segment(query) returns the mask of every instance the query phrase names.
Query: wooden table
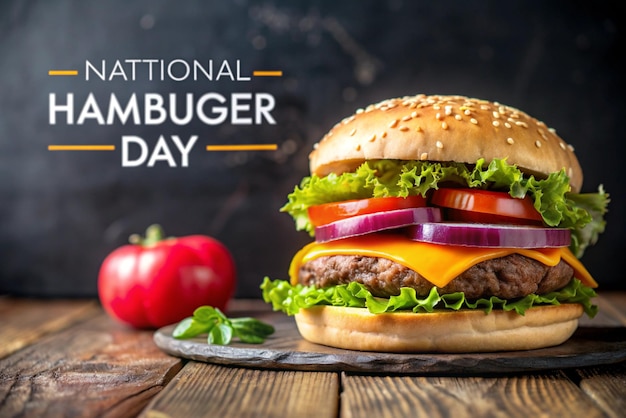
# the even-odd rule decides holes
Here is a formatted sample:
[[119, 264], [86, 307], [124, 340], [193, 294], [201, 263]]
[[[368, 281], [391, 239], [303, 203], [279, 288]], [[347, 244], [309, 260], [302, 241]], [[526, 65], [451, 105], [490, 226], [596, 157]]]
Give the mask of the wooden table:
[[[170, 356], [156, 346], [151, 331], [135, 331], [113, 321], [104, 314], [96, 300], [29, 300], [0, 297], [0, 417], [26, 416], [93, 417], [233, 417], [248, 416], [271, 417], [397, 417], [492, 416], [515, 417], [626, 417], [626, 362], [622, 361], [615, 364], [524, 373], [481, 375], [414, 375], [320, 371], [276, 370], [218, 365]], [[601, 293], [596, 301], [602, 312], [593, 320], [581, 319], [581, 327], [615, 327], [616, 335], [623, 335], [626, 324], [626, 292]], [[231, 305], [230, 316], [237, 316], [237, 312], [269, 314], [269, 307], [259, 301], [239, 301]]]

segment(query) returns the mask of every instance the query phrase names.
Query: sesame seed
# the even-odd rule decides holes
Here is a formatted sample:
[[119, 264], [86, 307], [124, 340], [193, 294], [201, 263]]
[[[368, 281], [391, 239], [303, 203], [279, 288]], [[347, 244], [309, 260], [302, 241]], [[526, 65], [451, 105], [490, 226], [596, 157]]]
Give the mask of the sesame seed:
[[515, 142], [513, 138], [510, 137], [506, 139], [506, 142], [511, 145], [515, 143], [513, 142]]
[[440, 149], [444, 148], [443, 147], [443, 143], [441, 141], [437, 141], [436, 143], [436, 147]]
[[386, 138], [387, 136], [387, 132], [385, 131], [384, 130], [381, 134], [381, 138]]
[[409, 130], [410, 129], [406, 126], [403, 126], [399, 128], [400, 131], [405, 132]]
[[417, 125], [416, 130], [418, 132], [422, 132], [422, 129], [420, 125]]
[[452, 106], [450, 105], [446, 105], [445, 108], [445, 114], [449, 116], [450, 115], [452, 114]]
[[420, 160], [426, 160], [428, 157], [428, 153], [425, 152], [420, 155]]
[[349, 136], [354, 136], [356, 132], [356, 128], [355, 128], [350, 131]]
[[414, 110], [411, 114], [411, 118], [415, 118], [418, 117], [418, 113], [415, 111]]
[[444, 120], [441, 125], [442, 129], [446, 130], [448, 129], [448, 125]]
[[570, 144], [568, 144], [567, 147], [571, 152], [574, 152], [574, 147]]
[[409, 115], [407, 115], [403, 117], [402, 116], [401, 120], [406, 122], [407, 121], [411, 120], [412, 117]]
[[493, 126], [495, 127], [499, 127], [500, 123], [499, 121], [495, 120], [493, 121], [492, 122]]
[[565, 143], [561, 142], [559, 144], [561, 148], [561, 149], [566, 150], [566, 146]]
[[397, 127], [397, 126], [399, 122], [399, 120], [398, 119], [394, 119], [388, 126], [390, 127], [388, 128], [393, 128]]
[[477, 125], [478, 123], [478, 122], [475, 118], [471, 118], [470, 121], [471, 123]]
[[467, 116], [470, 116], [471, 114], [470, 109], [465, 109], [463, 113]]
[[372, 142], [375, 141], [376, 137], [376, 134], [373, 134], [368, 140], [368, 142]]
[[498, 119], [499, 117], [500, 119], [500, 115], [497, 111], [493, 111], [492, 113], [494, 118]]
[[540, 148], [541, 146], [541, 142], [539, 140], [535, 141], [535, 143], [536, 147]]
[[525, 128], [528, 128], [528, 124], [522, 121], [517, 121], [514, 123], [518, 126], [521, 126]]
[[361, 150], [361, 146], [359, 143], [356, 147], [356, 151], [360, 151]]
[[442, 118], [442, 117], [441, 113], [436, 113], [435, 117], [437, 120], [441, 120]]
[[314, 143], [313, 145], [313, 149], [317, 149], [319, 147], [319, 143]]
[[512, 127], [510, 123], [506, 122], [504, 124], [505, 127], [510, 129]]
[[483, 110], [490, 110], [490, 107], [487, 105], [481, 104], [480, 107]]
[[356, 110], [356, 114], [360, 114], [364, 112], [364, 109], [360, 108]]
[[442, 109], [441, 108], [440, 105], [436, 104], [434, 104], [433, 107], [433, 109], [438, 110]]
[[454, 116], [456, 120], [460, 121], [462, 120], [462, 116], [459, 114], [455, 114]]

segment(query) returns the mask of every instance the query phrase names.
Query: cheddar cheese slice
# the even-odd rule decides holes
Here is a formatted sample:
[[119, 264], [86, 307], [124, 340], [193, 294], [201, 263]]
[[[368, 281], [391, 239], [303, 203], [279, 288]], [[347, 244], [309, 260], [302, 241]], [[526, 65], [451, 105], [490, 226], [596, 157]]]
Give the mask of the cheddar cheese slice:
[[474, 265], [487, 260], [517, 253], [538, 261], [549, 266], [556, 266], [562, 258], [574, 269], [574, 276], [587, 286], [595, 288], [597, 284], [591, 275], [567, 247], [538, 249], [498, 248], [486, 248], [444, 245], [413, 241], [405, 237], [391, 234], [370, 234], [323, 243], [314, 242], [305, 246], [294, 256], [289, 271], [291, 283], [296, 284], [298, 280], [298, 272], [301, 265], [319, 257], [335, 255], [356, 255], [386, 258], [403, 265], [417, 272], [423, 277], [438, 287], [444, 287], [457, 276]]

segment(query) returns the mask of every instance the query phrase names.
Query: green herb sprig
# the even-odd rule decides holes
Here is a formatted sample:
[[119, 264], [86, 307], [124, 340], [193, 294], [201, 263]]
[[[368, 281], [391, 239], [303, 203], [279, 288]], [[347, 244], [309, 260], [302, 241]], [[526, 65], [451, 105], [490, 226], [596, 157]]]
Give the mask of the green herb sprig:
[[230, 344], [233, 338], [237, 338], [244, 343], [259, 344], [264, 342], [267, 337], [275, 332], [273, 326], [251, 317], [233, 318], [229, 318], [217, 308], [209, 306], [201, 306], [194, 311], [193, 316], [187, 318], [181, 321], [175, 328], [173, 332], [173, 337], [177, 339], [186, 339], [195, 337], [203, 334], [207, 334], [207, 340], [208, 344], [221, 345], [226, 345]]

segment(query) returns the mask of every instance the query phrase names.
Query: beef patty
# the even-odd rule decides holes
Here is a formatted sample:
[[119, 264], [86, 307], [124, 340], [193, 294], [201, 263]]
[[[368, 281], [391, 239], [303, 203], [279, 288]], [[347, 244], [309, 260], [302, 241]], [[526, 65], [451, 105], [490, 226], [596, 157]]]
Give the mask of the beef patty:
[[[495, 296], [505, 299], [511, 299], [525, 296], [532, 293], [541, 294], [560, 289], [569, 283], [573, 276], [573, 268], [561, 260], [555, 267], [550, 267], [530, 258], [517, 254], [513, 254], [503, 257], [484, 261], [475, 265], [454, 279], [446, 286], [438, 290], [440, 294], [464, 292], [468, 299]], [[335, 255], [314, 259], [301, 266], [299, 273], [299, 282], [305, 285], [314, 285], [318, 287], [328, 287], [333, 285], [346, 284], [352, 281], [362, 283], [375, 296], [386, 297], [399, 294], [401, 286], [415, 288], [417, 295], [426, 296], [434, 285], [412, 270], [391, 260], [373, 257]]]

